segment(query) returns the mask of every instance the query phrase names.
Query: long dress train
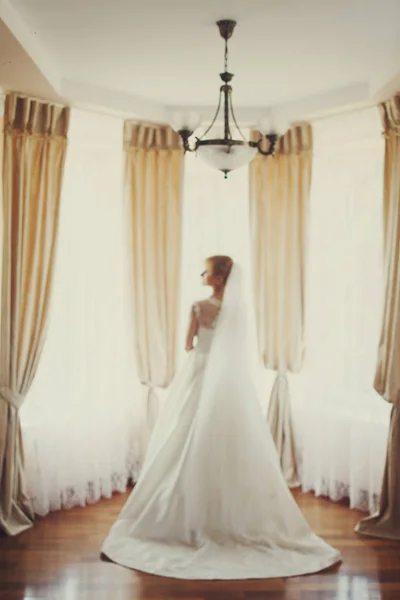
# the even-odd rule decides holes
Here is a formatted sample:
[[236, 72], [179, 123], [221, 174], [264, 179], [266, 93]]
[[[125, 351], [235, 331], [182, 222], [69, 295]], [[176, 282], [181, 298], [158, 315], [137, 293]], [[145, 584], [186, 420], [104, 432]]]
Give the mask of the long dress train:
[[203, 324], [201, 302], [198, 306], [199, 325], [197, 346], [189, 355], [182, 369], [172, 384], [165, 406], [156, 423], [139, 479], [103, 545], [102, 552], [113, 561], [130, 568], [159, 575], [185, 579], [239, 579], [285, 577], [320, 571], [340, 561], [340, 553], [312, 532], [292, 496], [283, 477], [276, 449], [255, 391], [243, 375], [237, 376], [241, 364], [226, 362], [226, 370], [223, 380], [212, 377], [212, 368], [217, 375], [224, 367], [223, 356], [211, 353], [219, 318], [211, 325]]

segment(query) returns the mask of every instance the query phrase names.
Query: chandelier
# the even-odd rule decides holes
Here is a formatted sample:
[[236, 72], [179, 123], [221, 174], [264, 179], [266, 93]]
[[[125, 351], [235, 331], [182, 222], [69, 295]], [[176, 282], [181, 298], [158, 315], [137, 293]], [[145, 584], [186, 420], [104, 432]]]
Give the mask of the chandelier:
[[[219, 20], [217, 24], [221, 36], [225, 41], [224, 72], [219, 74], [223, 83], [220, 88], [219, 101], [215, 115], [211, 123], [201, 137], [196, 137], [192, 143], [191, 137], [198, 123], [193, 118], [193, 113], [177, 129], [183, 143], [184, 152], [196, 152], [201, 159], [210, 166], [223, 172], [226, 179], [229, 172], [251, 162], [257, 153], [267, 156], [274, 155], [279, 137], [277, 131], [272, 131], [260, 137], [259, 141], [248, 141], [242, 133], [238, 125], [233, 108], [232, 99], [232, 88], [230, 84], [234, 75], [228, 71], [228, 41], [232, 36], [236, 24], [235, 20]], [[212, 136], [212, 131], [215, 125], [223, 122], [223, 138], [220, 131], [215, 132], [216, 137]], [[262, 149], [266, 138], [269, 143], [266, 150]], [[236, 139], [232, 132], [232, 122], [237, 134]], [[206, 137], [211, 131], [211, 138]]]

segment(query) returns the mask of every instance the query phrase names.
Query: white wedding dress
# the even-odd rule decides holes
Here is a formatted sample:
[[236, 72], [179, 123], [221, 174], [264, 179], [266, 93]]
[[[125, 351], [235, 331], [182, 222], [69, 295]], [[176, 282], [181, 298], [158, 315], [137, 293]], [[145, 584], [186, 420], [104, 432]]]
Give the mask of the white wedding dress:
[[199, 325], [197, 345], [174, 380], [167, 400], [153, 431], [142, 470], [135, 487], [103, 545], [102, 552], [113, 561], [130, 568], [158, 575], [186, 579], [212, 580], [288, 577], [320, 571], [340, 561], [340, 553], [313, 533], [301, 513], [284, 480], [273, 440], [264, 418], [252, 378], [249, 364], [251, 331], [248, 309], [244, 302], [240, 268], [235, 264], [227, 284], [223, 303], [218, 319], [208, 326]]

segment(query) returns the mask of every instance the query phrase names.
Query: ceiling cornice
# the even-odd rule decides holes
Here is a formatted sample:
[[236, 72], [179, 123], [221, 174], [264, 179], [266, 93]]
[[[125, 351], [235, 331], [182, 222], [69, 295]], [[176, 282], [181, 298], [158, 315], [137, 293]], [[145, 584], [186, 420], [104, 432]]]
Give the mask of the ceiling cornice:
[[46, 52], [42, 47], [35, 32], [24, 22], [19, 13], [8, 0], [0, 0], [0, 18], [5, 24], [34, 63], [57, 95], [60, 95], [60, 79], [58, 71], [55, 65], [53, 65]]

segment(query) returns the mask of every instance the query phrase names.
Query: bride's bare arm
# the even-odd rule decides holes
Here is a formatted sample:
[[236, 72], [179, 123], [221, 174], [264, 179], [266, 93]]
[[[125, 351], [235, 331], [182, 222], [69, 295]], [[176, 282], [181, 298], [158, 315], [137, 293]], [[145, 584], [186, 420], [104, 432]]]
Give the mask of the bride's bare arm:
[[198, 330], [198, 321], [194, 305], [191, 310], [189, 324], [187, 332], [186, 341], [186, 352], [190, 352], [194, 348], [193, 343]]

